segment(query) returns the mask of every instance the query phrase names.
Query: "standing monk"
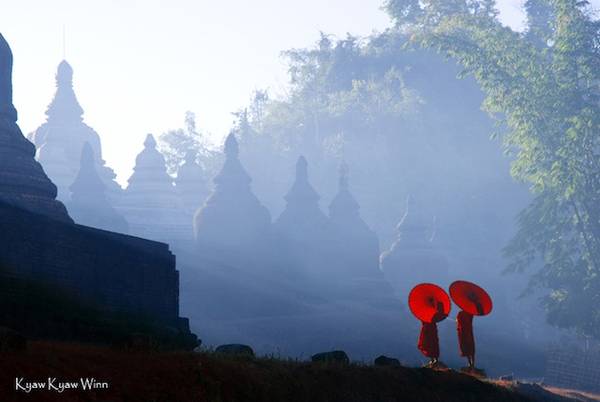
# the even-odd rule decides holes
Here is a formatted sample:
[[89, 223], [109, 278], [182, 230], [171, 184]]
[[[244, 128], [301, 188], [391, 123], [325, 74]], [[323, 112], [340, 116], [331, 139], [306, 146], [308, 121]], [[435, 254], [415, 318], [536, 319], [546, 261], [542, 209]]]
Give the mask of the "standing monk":
[[447, 316], [444, 312], [444, 307], [442, 302], [437, 302], [437, 311], [430, 322], [421, 321], [422, 326], [418, 342], [418, 349], [427, 357], [431, 359], [427, 366], [434, 367], [438, 365], [440, 352], [439, 345], [439, 340], [437, 326], [437, 322], [444, 320]]
[[475, 341], [473, 333], [473, 319], [474, 315], [483, 316], [489, 314], [492, 309], [492, 300], [484, 289], [470, 282], [464, 281], [456, 281], [450, 285], [450, 293], [453, 300], [462, 310], [458, 314], [456, 318], [459, 347], [461, 356], [466, 357], [468, 361], [468, 370], [472, 372], [478, 371], [475, 368]]
[[422, 323], [417, 346], [423, 355], [431, 359], [426, 366], [432, 368], [446, 367], [439, 360], [440, 353], [437, 323], [445, 319], [449, 315], [451, 308], [451, 304], [449, 296], [443, 289], [436, 285], [429, 283], [423, 283], [416, 286], [411, 290], [408, 300], [409, 307], [414, 316]]
[[472, 321], [473, 321], [473, 315], [463, 310], [458, 313], [456, 320], [460, 352], [461, 356], [468, 358], [468, 367], [472, 370], [475, 366], [475, 346]]
[[422, 354], [430, 359], [428, 366], [432, 367], [438, 364], [440, 352], [439, 345], [439, 341], [437, 327], [437, 323], [433, 322], [432, 323], [422, 322], [422, 326], [418, 341], [418, 348], [422, 353]]

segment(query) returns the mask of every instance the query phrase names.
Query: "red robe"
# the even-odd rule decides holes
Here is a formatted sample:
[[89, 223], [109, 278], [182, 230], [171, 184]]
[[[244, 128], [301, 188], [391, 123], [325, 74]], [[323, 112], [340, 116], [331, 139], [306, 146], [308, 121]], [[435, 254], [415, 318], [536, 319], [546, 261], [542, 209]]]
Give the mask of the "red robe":
[[457, 328], [459, 344], [461, 356], [466, 357], [475, 355], [475, 344], [473, 332], [473, 324], [472, 326], [473, 315], [470, 314], [464, 311], [460, 311], [457, 316]]
[[422, 322], [422, 326], [418, 342], [418, 348], [426, 357], [433, 358], [439, 358], [440, 353], [439, 346], [439, 341], [437, 327], [437, 323], [430, 323]]

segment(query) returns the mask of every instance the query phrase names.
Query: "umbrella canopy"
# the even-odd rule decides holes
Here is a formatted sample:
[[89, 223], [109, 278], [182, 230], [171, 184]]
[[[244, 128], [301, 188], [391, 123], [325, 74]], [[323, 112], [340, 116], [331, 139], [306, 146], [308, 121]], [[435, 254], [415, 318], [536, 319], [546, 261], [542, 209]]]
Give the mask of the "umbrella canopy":
[[450, 287], [450, 294], [454, 303], [469, 314], [482, 316], [491, 313], [493, 306], [492, 299], [485, 290], [473, 283], [466, 281], [454, 281]]
[[436, 323], [442, 321], [449, 315], [451, 308], [451, 303], [448, 294], [440, 287], [436, 285], [428, 283], [423, 283], [414, 287], [410, 292], [408, 301], [411, 312], [420, 320], [427, 323]]

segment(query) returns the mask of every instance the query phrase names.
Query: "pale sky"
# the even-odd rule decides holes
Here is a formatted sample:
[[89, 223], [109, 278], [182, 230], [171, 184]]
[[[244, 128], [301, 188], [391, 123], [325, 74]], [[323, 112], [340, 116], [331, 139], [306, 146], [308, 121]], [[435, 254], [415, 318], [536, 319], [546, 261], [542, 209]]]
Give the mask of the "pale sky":
[[[287, 78], [285, 64], [279, 53], [285, 49], [312, 46], [318, 38], [320, 30], [342, 38], [349, 32], [355, 35], [367, 35], [375, 31], [382, 31], [392, 23], [380, 8], [381, 0], [211, 0], [0, 0], [0, 31], [11, 45], [14, 55], [14, 101], [19, 113], [19, 123], [25, 135], [46, 121], [44, 113], [54, 93], [56, 67], [63, 57], [63, 25], [66, 32], [66, 58], [73, 67], [75, 91], [85, 112], [84, 120], [101, 135], [104, 157], [117, 174], [119, 182], [126, 183], [146, 133], [159, 134], [171, 128], [182, 127], [186, 110], [196, 112], [200, 129], [210, 132], [218, 143], [227, 133], [233, 121], [231, 113], [246, 105], [253, 90], [268, 88], [273, 95], [285, 93]], [[525, 19], [519, 9], [522, 0], [499, 0], [502, 20], [517, 29]]]

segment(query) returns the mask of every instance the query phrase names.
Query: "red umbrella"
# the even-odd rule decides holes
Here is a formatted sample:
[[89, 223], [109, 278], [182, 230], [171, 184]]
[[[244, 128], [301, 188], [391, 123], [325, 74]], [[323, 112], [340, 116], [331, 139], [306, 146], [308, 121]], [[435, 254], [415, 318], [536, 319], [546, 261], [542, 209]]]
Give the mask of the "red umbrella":
[[471, 282], [465, 281], [454, 281], [450, 287], [450, 294], [454, 303], [469, 314], [482, 316], [488, 314], [492, 311], [493, 305], [491, 298], [485, 290]]
[[434, 323], [442, 321], [449, 315], [451, 308], [451, 303], [448, 294], [440, 287], [436, 285], [428, 283], [423, 283], [414, 287], [410, 292], [408, 301], [411, 312], [421, 321], [429, 323]]

